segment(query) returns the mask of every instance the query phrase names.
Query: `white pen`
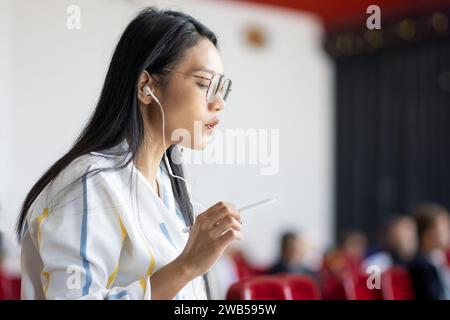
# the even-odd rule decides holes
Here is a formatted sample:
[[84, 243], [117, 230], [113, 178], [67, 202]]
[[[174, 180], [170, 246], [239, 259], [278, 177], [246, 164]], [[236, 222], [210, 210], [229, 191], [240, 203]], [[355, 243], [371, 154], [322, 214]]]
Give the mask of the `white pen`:
[[[240, 212], [247, 211], [262, 206], [272, 203], [278, 200], [277, 196], [273, 198], [270, 198], [262, 200], [259, 201], [240, 208], [237, 210]], [[189, 226], [182, 229], [183, 233], [186, 233], [190, 231], [191, 227], [192, 226]]]

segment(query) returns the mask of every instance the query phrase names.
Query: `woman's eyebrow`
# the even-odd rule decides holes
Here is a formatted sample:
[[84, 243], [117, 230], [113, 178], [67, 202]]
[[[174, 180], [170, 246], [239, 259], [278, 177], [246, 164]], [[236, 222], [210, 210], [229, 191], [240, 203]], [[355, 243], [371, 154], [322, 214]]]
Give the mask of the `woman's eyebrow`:
[[217, 74], [222, 75], [224, 74], [218, 73], [212, 70], [205, 67], [200, 67], [202, 68], [197, 68], [191, 71], [192, 72], [201, 71], [209, 73], [212, 75]]

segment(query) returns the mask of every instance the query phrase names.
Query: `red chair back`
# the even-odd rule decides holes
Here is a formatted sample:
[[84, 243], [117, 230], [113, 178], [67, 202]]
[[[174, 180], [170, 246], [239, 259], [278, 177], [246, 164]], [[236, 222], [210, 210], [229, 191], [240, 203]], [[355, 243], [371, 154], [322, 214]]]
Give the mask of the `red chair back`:
[[320, 288], [322, 299], [327, 300], [345, 300], [346, 296], [343, 283], [337, 276], [332, 274], [326, 269], [322, 268], [319, 272], [320, 282]]
[[272, 276], [256, 276], [254, 277], [250, 277], [231, 285], [227, 292], [226, 297], [227, 300], [287, 300], [290, 295], [287, 285], [276, 277]]
[[382, 292], [384, 300], [414, 300], [415, 297], [412, 284], [409, 273], [405, 268], [399, 266], [395, 266], [390, 268], [382, 274]]
[[347, 300], [382, 300], [383, 298], [381, 290], [376, 288], [370, 289], [367, 283], [368, 275], [364, 274], [357, 274], [357, 275], [346, 277], [343, 281], [344, 288], [345, 294]]
[[5, 279], [2, 275], [0, 270], [0, 300], [4, 300], [7, 299], [6, 295], [7, 297], [6, 291], [7, 291], [5, 287]]
[[278, 277], [285, 282], [289, 290], [288, 300], [320, 300], [320, 292], [318, 287], [315, 281], [311, 278], [307, 276], [303, 275], [283, 274]]
[[11, 283], [11, 295], [12, 293], [11, 299], [14, 300], [20, 300], [21, 298], [21, 278], [19, 277], [14, 277], [10, 279]]
[[449, 248], [446, 252], [447, 263], [450, 267], [450, 250]]
[[0, 300], [20, 300], [21, 288], [21, 279], [18, 277], [12, 277], [3, 273], [0, 270]]
[[249, 277], [257, 276], [266, 274], [267, 272], [266, 268], [257, 268], [251, 265], [247, 260], [242, 253], [243, 252], [235, 252], [232, 254], [232, 258], [235, 264], [239, 279], [243, 279]]

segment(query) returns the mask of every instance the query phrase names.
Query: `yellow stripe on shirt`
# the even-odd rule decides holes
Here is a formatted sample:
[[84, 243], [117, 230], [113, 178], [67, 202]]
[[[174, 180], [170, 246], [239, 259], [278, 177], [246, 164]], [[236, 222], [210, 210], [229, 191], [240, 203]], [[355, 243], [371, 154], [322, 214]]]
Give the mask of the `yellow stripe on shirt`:
[[[119, 261], [118, 261], [113, 272], [112, 272], [108, 278], [107, 287], [108, 289], [112, 285], [116, 278], [118, 273], [119, 265]], [[120, 215], [118, 218], [121, 231], [121, 238], [122, 242], [121, 246], [123, 246], [123, 243], [126, 238], [127, 234], [126, 228], [124, 226], [120, 217]]]
[[38, 222], [38, 243], [39, 247], [40, 247], [42, 235], [41, 234], [41, 229], [43, 221], [47, 218], [49, 213], [49, 209], [48, 208], [44, 208], [42, 213], [36, 218]]
[[144, 292], [145, 293], [147, 285], [147, 283], [146, 278], [141, 278], [139, 281], [142, 288]]
[[49, 272], [44, 272], [43, 270], [42, 275], [44, 279], [44, 284], [43, 288], [44, 296], [46, 297], [48, 291], [50, 279]]
[[156, 263], [155, 256], [153, 253], [153, 251], [149, 245], [148, 246], [147, 242], [144, 242], [150, 255], [150, 264], [148, 269], [146, 275], [149, 276], [153, 273], [155, 266]]
[[122, 245], [123, 243], [123, 242], [125, 239], [127, 235], [127, 233], [126, 229], [123, 224], [121, 219], [119, 216], [119, 222], [121, 230], [122, 238]]

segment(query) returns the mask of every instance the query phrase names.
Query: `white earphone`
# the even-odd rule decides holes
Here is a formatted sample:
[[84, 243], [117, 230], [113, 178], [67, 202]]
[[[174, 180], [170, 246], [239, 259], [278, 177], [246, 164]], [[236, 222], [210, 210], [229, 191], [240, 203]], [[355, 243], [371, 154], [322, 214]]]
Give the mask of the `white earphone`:
[[[156, 102], [159, 106], [162, 114], [162, 124], [163, 144], [164, 150], [166, 150], [165, 135], [165, 117], [162, 105], [161, 104], [156, 96], [147, 84], [143, 88], [144, 93], [148, 96], [151, 96]], [[190, 184], [182, 177], [177, 175], [174, 175], [173, 173], [167, 157], [166, 152], [164, 152], [164, 160], [169, 174], [174, 178], [176, 178], [181, 180], [185, 183], [189, 195], [190, 201], [192, 204], [200, 207], [205, 208], [204, 206], [198, 203], [192, 201], [192, 197], [191, 188]]]
[[155, 100], [159, 102], [157, 98], [156, 97], [153, 92], [148, 85], [145, 85], [143, 88], [144, 93], [148, 96], [152, 96]]

